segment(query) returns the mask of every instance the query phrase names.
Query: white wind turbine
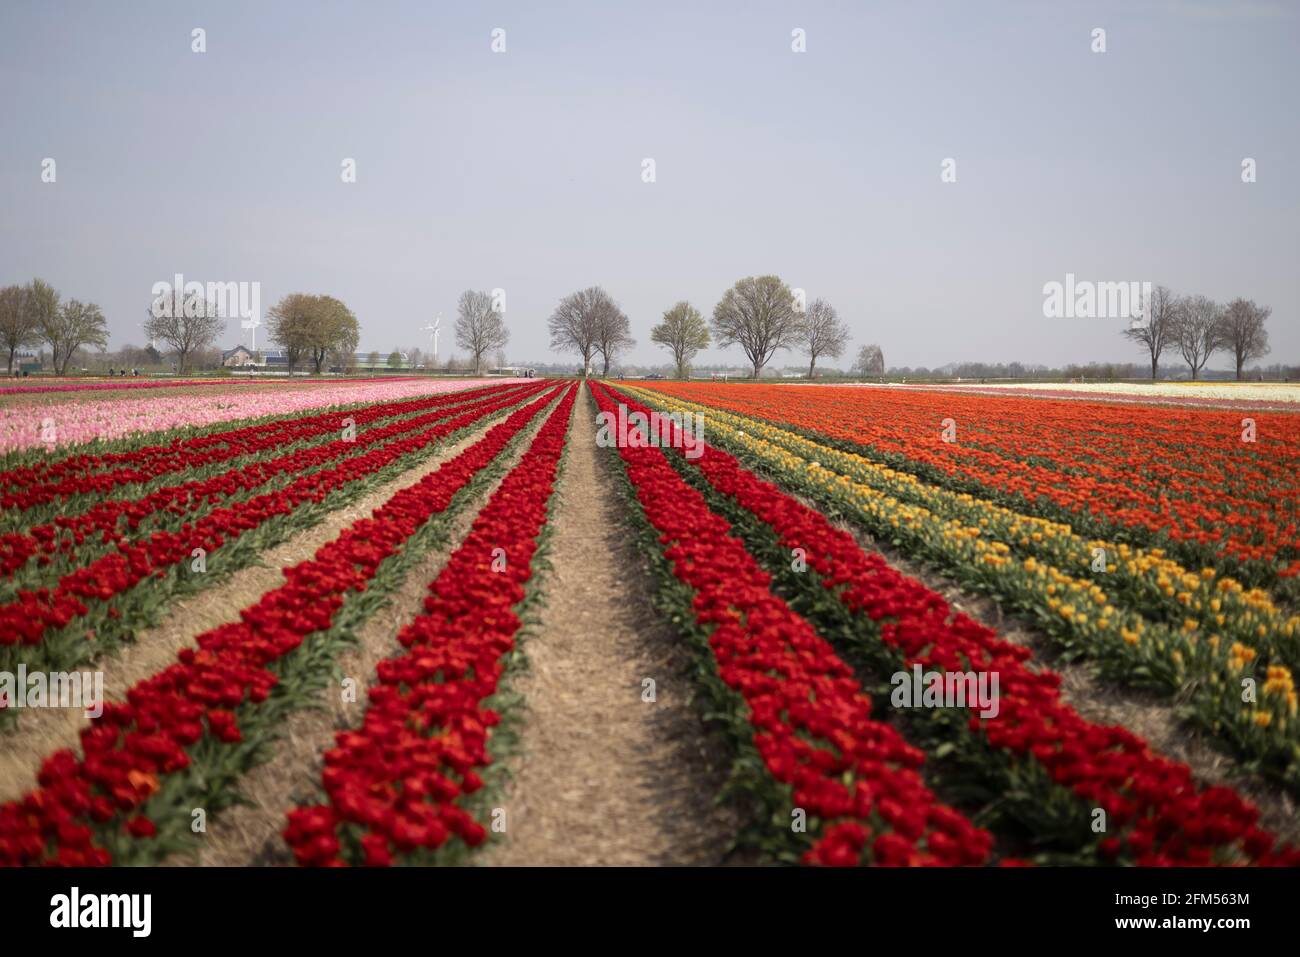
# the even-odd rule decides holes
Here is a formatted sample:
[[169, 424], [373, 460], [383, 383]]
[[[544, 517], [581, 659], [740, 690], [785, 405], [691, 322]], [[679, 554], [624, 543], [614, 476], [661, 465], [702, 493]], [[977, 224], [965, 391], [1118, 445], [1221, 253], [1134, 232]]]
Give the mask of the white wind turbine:
[[424, 327], [424, 331], [430, 332], [433, 345], [433, 361], [432, 365], [436, 368], [438, 363], [440, 328], [441, 315], [439, 314], [435, 319], [433, 323]]
[[258, 317], [254, 316], [250, 318], [241, 320], [241, 327], [250, 330], [250, 352], [256, 353], [256, 329], [261, 324]]

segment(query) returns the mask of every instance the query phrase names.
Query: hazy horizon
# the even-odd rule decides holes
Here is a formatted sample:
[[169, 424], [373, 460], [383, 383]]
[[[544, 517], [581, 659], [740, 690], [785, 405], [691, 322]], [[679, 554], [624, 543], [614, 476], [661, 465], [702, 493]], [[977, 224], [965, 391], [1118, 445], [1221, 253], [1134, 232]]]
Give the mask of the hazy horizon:
[[[46, 278], [65, 296], [98, 302], [108, 319], [112, 348], [140, 342], [152, 285], [178, 274], [202, 282], [260, 282], [262, 313], [289, 291], [325, 292], [345, 300], [361, 321], [361, 351], [430, 346], [423, 327], [441, 313], [443, 356], [456, 352], [450, 328], [462, 289], [505, 289], [512, 361], [550, 358], [545, 319], [564, 294], [602, 284], [629, 315], [637, 342], [626, 361], [662, 365], [669, 355], [649, 341], [650, 328], [674, 302], [686, 298], [705, 314], [739, 277], [769, 273], [834, 304], [855, 334], [841, 368], [862, 343], [879, 343], [889, 366], [941, 366], [951, 362], [1144, 362], [1145, 352], [1120, 336], [1123, 320], [1044, 319], [1042, 285], [1055, 280], [1148, 281], [1226, 301], [1241, 295], [1271, 307], [1269, 363], [1300, 363], [1300, 192], [1293, 170], [1300, 134], [1293, 98], [1300, 85], [1300, 8], [1293, 2], [1203, 2], [928, 4], [775, 3], [654, 6], [481, 4], [442, 8], [421, 4], [10, 3], [0, 9], [0, 80], [11, 93], [0, 104], [0, 285]], [[743, 365], [741, 350], [710, 348], [696, 363]], [[227, 348], [248, 339], [232, 321], [218, 344]], [[1106, 29], [1106, 53], [1091, 52], [1093, 28]], [[956, 159], [957, 182], [941, 183], [941, 163]], [[191, 52], [193, 28], [206, 30], [206, 53]], [[345, 158], [356, 160], [356, 183], [340, 181]], [[57, 161], [57, 181], [41, 182], [44, 159]], [[1257, 182], [1243, 183], [1241, 162], [1256, 161]], [[654, 158], [656, 182], [642, 182], [642, 159]], [[800, 353], [777, 353], [772, 365], [800, 365]], [[505, 29], [506, 53], [492, 52], [493, 29]], [[806, 31], [806, 53], [791, 51], [794, 29]]]

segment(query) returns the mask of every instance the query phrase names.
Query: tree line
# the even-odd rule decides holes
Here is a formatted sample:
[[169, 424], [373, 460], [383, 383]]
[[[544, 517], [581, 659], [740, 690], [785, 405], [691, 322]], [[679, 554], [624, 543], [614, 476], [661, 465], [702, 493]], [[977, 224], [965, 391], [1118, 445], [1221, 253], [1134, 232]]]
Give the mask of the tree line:
[[1233, 358], [1237, 380], [1242, 380], [1245, 363], [1268, 354], [1270, 350], [1265, 324], [1271, 313], [1271, 307], [1257, 305], [1252, 299], [1236, 298], [1224, 306], [1202, 295], [1176, 295], [1167, 287], [1159, 285], [1152, 289], [1142, 321], [1123, 331], [1124, 335], [1144, 348], [1148, 353], [1152, 381], [1157, 378], [1160, 357], [1167, 351], [1174, 351], [1186, 362], [1194, 381], [1215, 352], [1225, 351]]
[[0, 342], [8, 352], [7, 372], [12, 375], [18, 350], [44, 344], [50, 347], [54, 367], [59, 374], [65, 373], [72, 355], [83, 346], [106, 348], [108, 340], [107, 324], [101, 309], [94, 303], [84, 303], [76, 299], [63, 300], [61, 294], [50, 284], [38, 278], [25, 285], [12, 285], [0, 288]]
[[[359, 340], [359, 327], [356, 317], [345, 304], [332, 296], [292, 293], [282, 298], [268, 313], [269, 338], [283, 349], [291, 373], [303, 361], [310, 362], [317, 374], [327, 365], [347, 370], [352, 367]], [[509, 332], [504, 322], [504, 311], [488, 292], [467, 290], [459, 297], [453, 330], [456, 343], [470, 353], [474, 372], [481, 373], [485, 356], [504, 349], [509, 340]], [[396, 370], [402, 366], [401, 352], [394, 349], [388, 356], [387, 366]], [[379, 353], [371, 353], [371, 366], [376, 365]]]
[[[27, 284], [0, 287], [0, 343], [8, 352], [7, 371], [12, 375], [19, 350], [48, 344], [56, 374], [65, 374], [72, 356], [81, 348], [94, 347], [105, 352], [109, 338], [106, 320], [99, 305], [64, 298], [52, 285], [38, 278]], [[347, 305], [334, 296], [296, 292], [283, 296], [267, 313], [269, 339], [284, 352], [290, 372], [306, 363], [318, 374], [327, 366], [352, 368], [361, 333], [357, 318]], [[142, 326], [149, 341], [164, 342], [175, 356], [178, 373], [185, 373], [195, 357], [205, 357], [222, 334], [227, 316], [200, 291], [174, 289], [152, 299]], [[472, 355], [472, 368], [481, 374], [485, 356], [502, 351], [509, 339], [502, 311], [487, 292], [467, 290], [460, 296], [454, 331], [456, 343]], [[140, 354], [141, 359], [162, 357], [151, 346], [149, 350], [122, 350]], [[401, 366], [400, 352], [389, 354], [389, 367]], [[602, 340], [610, 351], [615, 346], [607, 337]]]
[[[768, 275], [741, 279], [723, 294], [708, 321], [689, 301], [681, 300], [669, 308], [651, 331], [650, 340], [670, 352], [678, 377], [687, 378], [694, 356], [713, 343], [722, 348], [738, 345], [744, 353], [756, 379], [778, 350], [800, 349], [808, 358], [808, 378], [814, 378], [817, 360], [842, 356], [851, 335], [832, 304], [819, 298], [806, 306], [779, 277]], [[584, 375], [590, 371], [593, 358], [600, 355], [602, 376], [606, 375], [615, 356], [635, 344], [627, 317], [603, 288], [595, 286], [565, 296], [547, 321], [553, 349], [581, 356]], [[868, 345], [861, 348], [854, 368], [866, 375], [884, 375], [884, 357], [878, 345]]]
[[[851, 335], [834, 306], [822, 298], [806, 305], [780, 277], [768, 275], [742, 278], [723, 293], [708, 319], [686, 299], [673, 304], [650, 331], [650, 340], [670, 353], [677, 376], [687, 377], [696, 354], [713, 344], [722, 348], [740, 346], [756, 379], [778, 351], [798, 350], [808, 358], [808, 378], [815, 377], [818, 360], [843, 356]], [[1202, 295], [1176, 295], [1166, 286], [1155, 286], [1141, 320], [1122, 333], [1147, 352], [1152, 380], [1158, 377], [1161, 357], [1171, 352], [1181, 357], [1196, 380], [1213, 354], [1226, 351], [1232, 358], [1239, 381], [1247, 364], [1270, 353], [1266, 324], [1272, 309], [1241, 297], [1222, 305]], [[63, 298], [53, 286], [38, 278], [27, 284], [0, 287], [0, 344], [8, 350], [7, 370], [12, 374], [19, 349], [48, 344], [56, 373], [65, 374], [73, 354], [83, 347], [108, 348], [107, 323], [98, 304]], [[319, 374], [327, 367], [352, 368], [360, 337], [356, 314], [334, 296], [294, 292], [286, 295], [267, 312], [270, 340], [284, 351], [290, 372], [307, 363]], [[579, 355], [585, 375], [599, 356], [602, 377], [619, 356], [635, 345], [628, 317], [605, 289], [594, 285], [563, 297], [547, 321], [553, 349]], [[185, 372], [193, 356], [204, 356], [221, 334], [226, 317], [199, 292], [176, 290], [153, 299], [143, 326], [150, 341], [162, 341], [175, 353], [178, 372]], [[473, 370], [481, 375], [485, 356], [502, 351], [509, 340], [502, 306], [487, 292], [466, 289], [459, 298], [454, 329], [455, 343], [470, 353]], [[860, 346], [851, 371], [862, 376], [884, 376], [886, 363], [879, 345]], [[402, 357], [394, 351], [388, 365], [399, 368]]]

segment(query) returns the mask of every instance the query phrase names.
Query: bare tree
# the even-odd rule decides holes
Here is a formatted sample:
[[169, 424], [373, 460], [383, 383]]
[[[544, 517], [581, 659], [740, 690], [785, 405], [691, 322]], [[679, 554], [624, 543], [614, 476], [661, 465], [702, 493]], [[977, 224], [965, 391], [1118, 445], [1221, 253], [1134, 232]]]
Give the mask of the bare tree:
[[813, 379], [816, 360], [823, 355], [837, 358], [843, 353], [850, 337], [849, 331], [839, 318], [836, 309], [825, 300], [817, 299], [810, 304], [798, 323], [798, 338], [810, 358], [808, 378]]
[[710, 342], [708, 325], [702, 314], [686, 301], [680, 301], [663, 314], [663, 320], [651, 330], [652, 341], [669, 349], [673, 354], [677, 377], [684, 378], [688, 376], [690, 362], [701, 349], [707, 348]]
[[1265, 323], [1271, 314], [1271, 307], [1257, 305], [1254, 301], [1237, 298], [1227, 305], [1220, 320], [1219, 339], [1221, 346], [1234, 356], [1236, 379], [1241, 381], [1244, 364], [1253, 359], [1259, 359], [1271, 352]]
[[8, 373], [13, 374], [16, 356], [20, 348], [37, 345], [40, 341], [39, 327], [34, 310], [31, 305], [31, 288], [12, 284], [0, 290], [0, 342], [8, 351]]
[[574, 352], [581, 356], [583, 365], [583, 376], [587, 374], [596, 345], [600, 314], [606, 303], [613, 302], [601, 287], [595, 286], [571, 294], [562, 299], [548, 320], [552, 348], [565, 352]]
[[471, 355], [476, 374], [481, 374], [483, 358], [489, 351], [502, 349], [509, 340], [509, 333], [504, 324], [503, 315], [494, 308], [493, 296], [485, 292], [467, 290], [460, 296], [455, 327], [455, 341], [459, 346], [468, 350]]
[[224, 320], [217, 305], [198, 292], [186, 293], [179, 288], [156, 297], [150, 306], [144, 326], [145, 333], [151, 341], [159, 340], [170, 346], [177, 354], [177, 373], [184, 373], [190, 356], [211, 346], [222, 332]]
[[851, 371], [862, 376], [883, 376], [885, 372], [885, 365], [881, 348], [875, 344], [869, 344], [861, 347]]
[[1124, 335], [1134, 341], [1140, 343], [1147, 349], [1151, 364], [1151, 377], [1153, 381], [1157, 378], [1159, 358], [1166, 347], [1171, 344], [1178, 301], [1168, 287], [1157, 285], [1152, 290], [1149, 302], [1145, 304], [1145, 314], [1142, 322], [1122, 331]]
[[608, 375], [610, 365], [617, 353], [629, 348], [635, 344], [635, 340], [630, 333], [630, 323], [628, 318], [612, 299], [607, 298], [597, 309], [594, 348], [600, 354], [602, 361], [601, 377]]
[[776, 276], [761, 276], [742, 279], [726, 292], [714, 309], [711, 325], [717, 345], [724, 348], [739, 343], [753, 367], [753, 378], [757, 377], [777, 349], [787, 348], [798, 339], [799, 318], [795, 310], [794, 297], [789, 287]]
[[43, 320], [42, 337], [51, 347], [53, 364], [58, 374], [64, 374], [72, 356], [80, 347], [91, 345], [103, 349], [107, 347], [108, 339], [106, 321], [99, 306], [93, 303], [85, 303], [72, 299]]
[[1215, 302], [1204, 296], [1197, 295], [1181, 299], [1175, 311], [1172, 340], [1191, 370], [1192, 380], [1197, 379], [1199, 372], [1206, 364], [1211, 355], [1221, 347], [1220, 341], [1222, 308]]

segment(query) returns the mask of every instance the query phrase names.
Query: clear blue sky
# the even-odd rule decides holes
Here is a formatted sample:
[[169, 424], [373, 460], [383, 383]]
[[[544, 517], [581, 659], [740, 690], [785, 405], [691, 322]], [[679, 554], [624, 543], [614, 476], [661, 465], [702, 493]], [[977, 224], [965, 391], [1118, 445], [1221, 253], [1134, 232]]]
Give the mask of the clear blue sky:
[[[1142, 356], [1117, 333], [1123, 321], [1043, 318], [1041, 286], [1068, 273], [1099, 280], [1147, 279], [1225, 300], [1241, 294], [1273, 306], [1271, 361], [1300, 361], [1300, 11], [1293, 2], [1136, 0], [1130, 2], [856, 3], [2, 2], [0, 20], [0, 284], [44, 276], [65, 294], [102, 305], [116, 345], [138, 342], [152, 284], [182, 272], [188, 280], [261, 281], [264, 309], [287, 291], [325, 291], [344, 299], [361, 319], [363, 350], [428, 345], [421, 328], [439, 311], [448, 325], [463, 288], [506, 289], [513, 360], [546, 358], [545, 318], [564, 293], [601, 283], [632, 318], [636, 361], [664, 361], [647, 334], [664, 309], [685, 297], [706, 313], [736, 278], [770, 272], [835, 304], [861, 342], [879, 341], [891, 366], [985, 359], [1054, 363]], [[939, 182], [943, 158], [957, 159], [958, 183]], [[342, 158], [356, 158], [358, 183], [340, 182]], [[1240, 162], [1256, 158], [1259, 182], [1242, 184]], [[57, 183], [40, 182], [42, 158], [57, 160]], [[207, 30], [207, 53], [191, 53], [192, 28]], [[1107, 53], [1090, 51], [1092, 28], [1107, 30]], [[505, 28], [507, 53], [491, 53], [491, 30]], [[792, 29], [806, 30], [807, 53], [790, 51]], [[641, 160], [656, 160], [657, 183], [642, 183]]]

